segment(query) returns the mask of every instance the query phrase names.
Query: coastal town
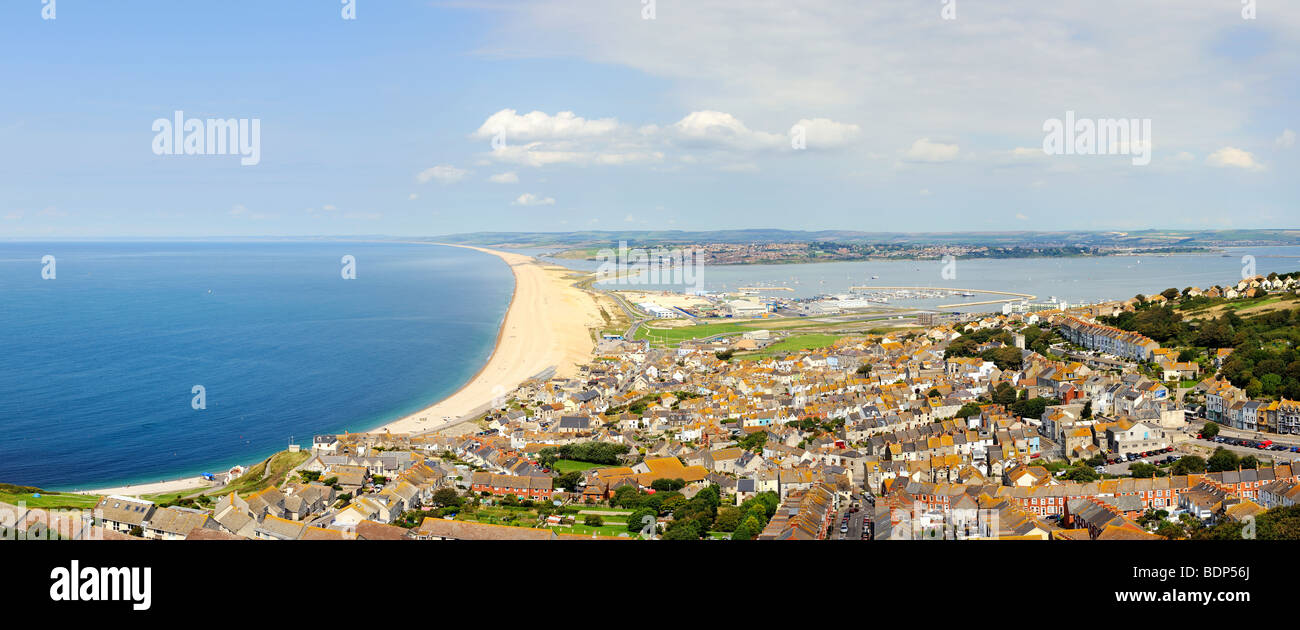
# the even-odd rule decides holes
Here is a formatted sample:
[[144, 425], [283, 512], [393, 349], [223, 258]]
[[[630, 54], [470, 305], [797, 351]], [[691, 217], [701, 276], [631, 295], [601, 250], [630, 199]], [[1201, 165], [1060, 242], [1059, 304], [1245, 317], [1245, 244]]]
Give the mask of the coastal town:
[[[1295, 335], [1300, 273], [1250, 277], [1230, 285], [1167, 291], [1124, 301], [1029, 312], [972, 314], [868, 334], [831, 336], [819, 347], [782, 352], [779, 344], [789, 333], [761, 328], [663, 343], [606, 336], [573, 375], [527, 380], [480, 417], [446, 430], [315, 435], [310, 445], [293, 445], [262, 464], [221, 475], [213, 487], [150, 496], [100, 495], [78, 512], [5, 502], [0, 521], [11, 535], [92, 539], [425, 540], [591, 539], [764, 540], [1034, 539], [1039, 540], [1191, 539], [1242, 530], [1300, 501], [1300, 401], [1294, 400], [1296, 360], [1269, 367], [1264, 359], [1242, 380], [1237, 348], [1259, 343], [1249, 323], [1267, 320], [1274, 345]], [[1170, 313], [1193, 322], [1196, 343], [1165, 346], [1137, 330]], [[1234, 326], [1240, 333], [1215, 340], [1216, 326]]]

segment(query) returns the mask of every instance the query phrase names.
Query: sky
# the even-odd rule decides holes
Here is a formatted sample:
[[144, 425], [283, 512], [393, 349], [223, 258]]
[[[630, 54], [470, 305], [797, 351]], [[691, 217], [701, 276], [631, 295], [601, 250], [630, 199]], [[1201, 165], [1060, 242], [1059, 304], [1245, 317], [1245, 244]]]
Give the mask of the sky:
[[[407, 0], [4, 0], [0, 13], [0, 238], [358, 235], [431, 236], [461, 232], [760, 228], [919, 231], [1296, 228], [1300, 213], [1300, 3], [1281, 0], [997, 0], [497, 0], [438, 2]], [[207, 120], [246, 120], [250, 151], [184, 150], [165, 129], [179, 112], [206, 134], [215, 131]], [[1086, 142], [1087, 126], [1122, 120], [1134, 134], [1105, 155]], [[1053, 120], [1076, 124], [1052, 140]]]

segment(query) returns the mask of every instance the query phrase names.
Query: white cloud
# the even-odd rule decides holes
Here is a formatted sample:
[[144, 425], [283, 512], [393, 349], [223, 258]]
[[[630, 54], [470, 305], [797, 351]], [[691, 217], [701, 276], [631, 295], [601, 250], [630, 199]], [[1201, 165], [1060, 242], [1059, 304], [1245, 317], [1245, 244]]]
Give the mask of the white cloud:
[[1295, 144], [1296, 138], [1296, 134], [1292, 129], [1287, 129], [1282, 132], [1282, 134], [1275, 139], [1276, 146], [1283, 148], [1292, 148]]
[[929, 189], [923, 188], [924, 189], [920, 189], [918, 193], [920, 196], [927, 197], [932, 195], [932, 193]]
[[928, 138], [922, 138], [915, 141], [909, 149], [904, 153], [904, 159], [913, 162], [929, 162], [933, 163], [950, 161], [956, 158], [959, 151], [958, 145], [933, 142]]
[[[664, 126], [649, 124], [638, 127], [619, 123], [615, 118], [588, 120], [570, 112], [561, 112], [553, 116], [539, 111], [520, 116], [513, 110], [502, 110], [489, 117], [470, 137], [491, 140], [490, 158], [499, 163], [538, 167], [562, 164], [615, 166], [628, 164], [663, 162], [670, 152], [675, 160], [733, 165], [737, 155], [791, 148], [791, 137], [786, 134], [752, 129], [731, 113], [709, 110], [693, 111], [674, 123]], [[851, 144], [862, 132], [858, 125], [838, 122], [827, 118], [803, 119], [798, 123], [803, 129], [806, 148], [831, 149]], [[506, 173], [488, 178], [493, 183], [516, 183], [517, 175]]]
[[417, 200], [420, 196], [416, 193], [411, 193], [407, 196], [409, 200]]
[[530, 206], [555, 205], [556, 199], [549, 197], [540, 197], [531, 193], [523, 193], [510, 205]]
[[707, 110], [693, 112], [672, 125], [670, 129], [673, 136], [684, 143], [691, 145], [726, 148], [740, 150], [750, 150], [788, 146], [788, 140], [784, 135], [752, 130], [733, 115], [723, 112]]
[[1015, 218], [1019, 220], [1027, 220], [1028, 218], [1027, 216], [1022, 213], [1015, 213]]
[[807, 148], [813, 150], [838, 148], [852, 144], [861, 133], [861, 129], [858, 125], [842, 123], [825, 118], [817, 118], [813, 119], [800, 119], [794, 127], [803, 129], [806, 135]]
[[1207, 163], [1213, 166], [1240, 168], [1250, 170], [1259, 170], [1263, 168], [1263, 165], [1256, 161], [1253, 155], [1247, 151], [1231, 147], [1224, 147], [1213, 153], [1207, 159]]
[[436, 180], [440, 183], [447, 184], [453, 183], [462, 180], [468, 173], [468, 171], [449, 165], [439, 165], [424, 170], [417, 175], [417, 179], [421, 184]]
[[577, 116], [572, 111], [562, 111], [553, 116], [539, 111], [534, 111], [520, 116], [515, 109], [503, 109], [490, 116], [472, 136], [481, 139], [491, 139], [504, 132], [504, 139], [507, 144], [515, 141], [548, 140], [596, 137], [613, 133], [619, 126], [618, 120], [612, 118], [590, 120]]
[[506, 184], [518, 183], [519, 179], [516, 172], [511, 171], [492, 175], [487, 180], [493, 183]]

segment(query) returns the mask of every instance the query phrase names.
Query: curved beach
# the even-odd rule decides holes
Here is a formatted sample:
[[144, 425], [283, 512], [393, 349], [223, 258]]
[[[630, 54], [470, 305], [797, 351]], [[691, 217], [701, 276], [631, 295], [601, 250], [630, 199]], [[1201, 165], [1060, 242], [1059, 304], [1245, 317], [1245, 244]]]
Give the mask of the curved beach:
[[550, 369], [562, 377], [575, 375], [578, 366], [589, 361], [594, 347], [590, 330], [603, 325], [594, 296], [574, 286], [568, 276], [575, 272], [557, 266], [545, 265], [530, 256], [476, 247], [448, 244], [495, 255], [510, 265], [515, 278], [515, 289], [493, 353], [483, 368], [457, 392], [433, 405], [375, 429], [397, 433], [414, 433], [440, 430], [482, 413], [492, 405], [493, 399], [505, 396], [524, 381]]

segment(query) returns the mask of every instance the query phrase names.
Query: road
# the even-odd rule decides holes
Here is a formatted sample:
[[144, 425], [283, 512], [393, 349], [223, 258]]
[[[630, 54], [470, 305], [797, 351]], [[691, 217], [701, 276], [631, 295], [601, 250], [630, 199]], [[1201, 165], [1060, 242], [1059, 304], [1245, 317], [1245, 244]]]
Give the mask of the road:
[[1187, 445], [1195, 445], [1201, 447], [1211, 452], [1218, 447], [1222, 447], [1234, 452], [1239, 456], [1252, 455], [1261, 460], [1269, 460], [1285, 462], [1300, 462], [1300, 453], [1285, 452], [1219, 443], [1208, 440], [1197, 440], [1192, 433], [1189, 438], [1178, 445], [1180, 450], [1188, 450]]
[[[860, 509], [855, 513], [850, 513], [848, 504], [839, 511], [831, 527], [832, 532], [830, 537], [835, 540], [868, 540], [869, 538], [863, 538], [863, 531], [868, 528], [867, 519], [870, 513], [867, 506], [859, 496], [849, 503], [856, 502]], [[841, 533], [839, 528], [847, 515], [848, 519], [848, 531]]]

